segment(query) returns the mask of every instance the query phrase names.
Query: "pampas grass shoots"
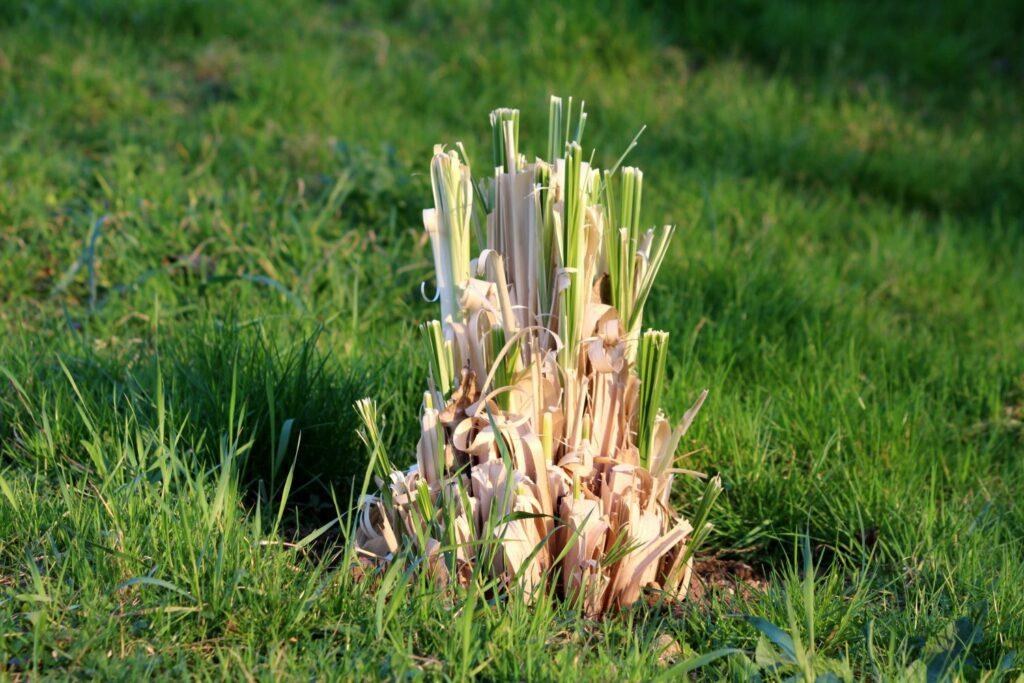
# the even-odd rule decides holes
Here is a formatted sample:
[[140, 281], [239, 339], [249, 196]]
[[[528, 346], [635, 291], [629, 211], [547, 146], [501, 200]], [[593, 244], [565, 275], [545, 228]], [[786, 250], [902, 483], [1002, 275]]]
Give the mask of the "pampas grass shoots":
[[[670, 494], [676, 468], [676, 448], [706, 397], [705, 390], [674, 429], [662, 408], [669, 334], [657, 331], [641, 333], [643, 311], [673, 234], [673, 227], [642, 230], [643, 172], [630, 166], [602, 171], [585, 158], [581, 140], [587, 118], [583, 105], [551, 98], [546, 158], [528, 159], [520, 150], [518, 109], [498, 109], [491, 113], [493, 171], [474, 187], [465, 150], [437, 147], [429, 168], [435, 205], [422, 215], [432, 250], [440, 318], [421, 326], [429, 364], [414, 465], [403, 471], [393, 467], [382, 442], [382, 419], [372, 401], [358, 403], [371, 456], [354, 535], [356, 555], [362, 562], [384, 567], [406, 552], [440, 585], [475, 582], [529, 599], [543, 591], [574, 602], [591, 616], [634, 603], [649, 586], [677, 598], [685, 596], [694, 551], [710, 532], [709, 511], [722, 487], [712, 478], [693, 507], [696, 513], [692, 523], [674, 511]], [[476, 234], [476, 259], [470, 259], [471, 224], [483, 227]], [[379, 492], [366, 495], [371, 475]]]

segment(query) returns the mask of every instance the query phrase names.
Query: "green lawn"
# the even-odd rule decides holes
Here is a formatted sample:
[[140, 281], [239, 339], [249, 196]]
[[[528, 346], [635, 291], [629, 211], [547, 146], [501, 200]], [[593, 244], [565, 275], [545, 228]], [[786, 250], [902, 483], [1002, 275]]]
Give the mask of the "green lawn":
[[[669, 3], [357, 2], [186, 0], [9, 0], [0, 14], [0, 677], [229, 677], [678, 679], [704, 653], [739, 648], [697, 671], [707, 676], [783, 678], [797, 669], [771, 669], [755, 616], [779, 625], [816, 654], [808, 667], [876, 678], [1024, 672], [1024, 587], [1024, 116], [1024, 10], [1016, 2], [902, 3]], [[393, 461], [410, 463], [427, 365], [414, 325], [435, 315], [419, 288], [432, 269], [419, 215], [430, 202], [427, 165], [433, 143], [464, 141], [479, 169], [489, 162], [489, 109], [520, 106], [525, 148], [541, 152], [545, 142], [548, 94], [584, 98], [590, 115], [585, 139], [602, 165], [615, 161], [643, 123], [648, 126], [630, 160], [646, 172], [645, 221], [681, 226], [648, 307], [647, 324], [672, 332], [668, 396], [676, 416], [707, 386], [709, 400], [683, 445], [696, 469], [720, 473], [725, 485], [708, 551], [749, 565], [762, 582], [733, 596], [722, 587], [681, 606], [651, 604], [593, 623], [556, 604], [490, 604], [469, 592], [434, 600], [421, 580], [353, 581], [336, 524], [366, 463], [352, 403], [364, 395], [381, 400]]]

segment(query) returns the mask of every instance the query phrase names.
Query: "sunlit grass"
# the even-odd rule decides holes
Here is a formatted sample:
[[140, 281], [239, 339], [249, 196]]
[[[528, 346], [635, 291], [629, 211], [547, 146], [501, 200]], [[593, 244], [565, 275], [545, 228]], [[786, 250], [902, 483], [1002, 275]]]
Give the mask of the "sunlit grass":
[[[958, 3], [948, 14], [924, 5], [753, 3], [741, 16], [691, 2], [685, 15], [634, 5], [543, 5], [411, 3], [394, 12], [376, 3], [314, 3], [98, 3], [0, 4], [0, 367], [0, 663], [6, 675], [156, 676], [433, 677], [648, 679], [692, 669], [700, 655], [739, 648], [699, 674], [749, 676], [766, 623], [801, 641], [801, 655], [828, 668], [846, 662], [857, 676], [902, 677], [934, 662], [994, 671], [1024, 645], [1020, 506], [1024, 336], [1021, 223], [1024, 134], [1013, 4]], [[722, 589], [678, 610], [640, 604], [616, 618], [589, 622], [559, 601], [489, 603], [485, 591], [427, 600], [428, 583], [355, 581], [341, 570], [337, 510], [347, 510], [367, 465], [353, 402], [362, 395], [378, 397], [385, 446], [403, 466], [414, 457], [429, 358], [417, 325], [438, 315], [419, 290], [434, 268], [420, 213], [432, 200], [424, 162], [437, 140], [464, 141], [475, 174], [493, 163], [486, 115], [498, 103], [521, 103], [519, 153], [550, 157], [545, 96], [572, 92], [589, 102], [585, 138], [599, 167], [611, 169], [643, 123], [647, 128], [622, 166], [643, 169], [643, 225], [678, 225], [643, 313], [645, 326], [669, 332], [661, 408], [678, 419], [704, 386], [710, 399], [679, 446], [692, 468], [723, 477], [707, 548], [750, 564], [768, 590], [737, 597]], [[676, 504], [686, 518], [698, 519], [699, 483], [679, 477]], [[809, 629], [802, 542], [807, 535], [814, 565], [813, 624]], [[761, 659], [787, 655], [770, 638]]]

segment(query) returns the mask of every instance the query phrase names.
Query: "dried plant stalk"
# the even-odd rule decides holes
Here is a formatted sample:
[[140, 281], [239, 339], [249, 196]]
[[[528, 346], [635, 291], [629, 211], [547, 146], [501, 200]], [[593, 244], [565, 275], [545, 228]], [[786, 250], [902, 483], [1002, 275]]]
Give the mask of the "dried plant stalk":
[[[481, 580], [530, 597], [547, 585], [553, 594], [579, 602], [588, 615], [632, 604], [648, 586], [672, 596], [685, 596], [694, 548], [709, 534], [708, 512], [721, 487], [717, 478], [708, 481], [693, 524], [675, 514], [670, 499], [676, 447], [704, 401], [706, 390], [673, 430], [661, 408], [668, 334], [656, 331], [640, 334], [644, 307], [674, 229], [641, 231], [642, 171], [629, 167], [600, 171], [585, 160], [580, 142], [587, 114], [556, 97], [551, 98], [547, 159], [528, 160], [519, 151], [519, 111], [501, 108], [491, 113], [494, 175], [474, 188], [465, 152], [436, 147], [431, 170], [435, 207], [423, 212], [434, 258], [441, 317], [422, 326], [430, 361], [429, 389], [424, 396], [415, 464], [403, 472], [393, 468], [383, 448], [373, 402], [359, 404], [379, 494], [362, 496], [354, 547], [362, 562], [385, 565], [401, 552], [415, 554], [438, 583]], [[470, 260], [470, 225], [484, 238], [478, 258]]]

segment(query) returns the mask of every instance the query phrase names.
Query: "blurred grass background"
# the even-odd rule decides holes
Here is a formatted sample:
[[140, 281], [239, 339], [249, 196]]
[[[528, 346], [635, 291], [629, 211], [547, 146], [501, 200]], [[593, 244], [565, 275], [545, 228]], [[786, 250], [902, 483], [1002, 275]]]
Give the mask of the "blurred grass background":
[[[365, 394], [382, 400], [395, 461], [411, 460], [415, 412], [426, 371], [414, 325], [435, 314], [418, 289], [431, 270], [419, 218], [429, 199], [426, 165], [433, 143], [465, 141], [478, 173], [489, 157], [486, 113], [499, 105], [522, 108], [524, 148], [542, 150], [549, 93], [585, 98], [591, 117], [585, 139], [602, 165], [615, 160], [644, 123], [648, 127], [631, 158], [647, 175], [645, 220], [682, 226], [649, 306], [649, 324], [671, 331], [671, 410], [677, 416], [703, 386], [712, 396], [686, 442], [694, 467], [721, 473], [726, 483], [712, 547], [769, 575], [789, 560], [794, 535], [809, 533], [839, 605], [822, 647], [871, 672], [864, 629], [883, 633], [892, 669], [921, 656], [958, 616], [988, 617], [974, 650], [981, 667], [1024, 645], [1021, 487], [1024, 407], [1024, 8], [1017, 2], [593, 2], [589, 3], [222, 1], [216, 0], [16, 0], [0, 4], [0, 386], [0, 467], [8, 494], [0, 498], [0, 627], [4, 665], [17, 672], [39, 666], [38, 651], [66, 670], [162, 673], [239, 658], [256, 675], [277, 671], [299, 674], [339, 665], [351, 675], [386, 676], [425, 670], [443, 646], [421, 636], [429, 622], [409, 614], [399, 634], [375, 644], [340, 632], [360, 621], [358, 599], [338, 595], [273, 628], [258, 616], [302, 601], [282, 587], [270, 607], [254, 597], [192, 612], [110, 620], [113, 587], [140, 574], [183, 586], [187, 569], [153, 562], [169, 533], [188, 546], [200, 533], [171, 523], [180, 513], [170, 501], [161, 524], [134, 518], [137, 556], [125, 568], [101, 518], [106, 481], [130, 507], [144, 496], [104, 472], [106, 462], [151, 473], [146, 464], [123, 456], [129, 432], [166, 445], [168, 428], [181, 431], [181, 468], [214, 472], [237, 441], [239, 509], [274, 505], [285, 469], [296, 462], [298, 517], [315, 526], [333, 515], [332, 489], [343, 499], [365, 462], [351, 403]], [[647, 630], [594, 637], [575, 646], [596, 679], [624, 673], [646, 678], [661, 665], [645, 647], [667, 630], [699, 652], [726, 644], [752, 648], [754, 632], [728, 613], [779, 614], [781, 595], [643, 616]], [[496, 616], [479, 628], [490, 677], [549, 676], [565, 669], [551, 632], [536, 626], [537, 662], [524, 665]], [[221, 585], [201, 572], [192, 577], [191, 596]], [[48, 586], [46, 610], [18, 598]], [[329, 561], [320, 554], [293, 561], [328, 573]], [[841, 594], [860, 573], [871, 574], [854, 597]], [[115, 641], [123, 645], [117, 664], [102, 657]], [[248, 520], [253, 534], [266, 534], [265, 520]], [[209, 639], [224, 650], [189, 649]], [[168, 595], [145, 595], [157, 610]]]

